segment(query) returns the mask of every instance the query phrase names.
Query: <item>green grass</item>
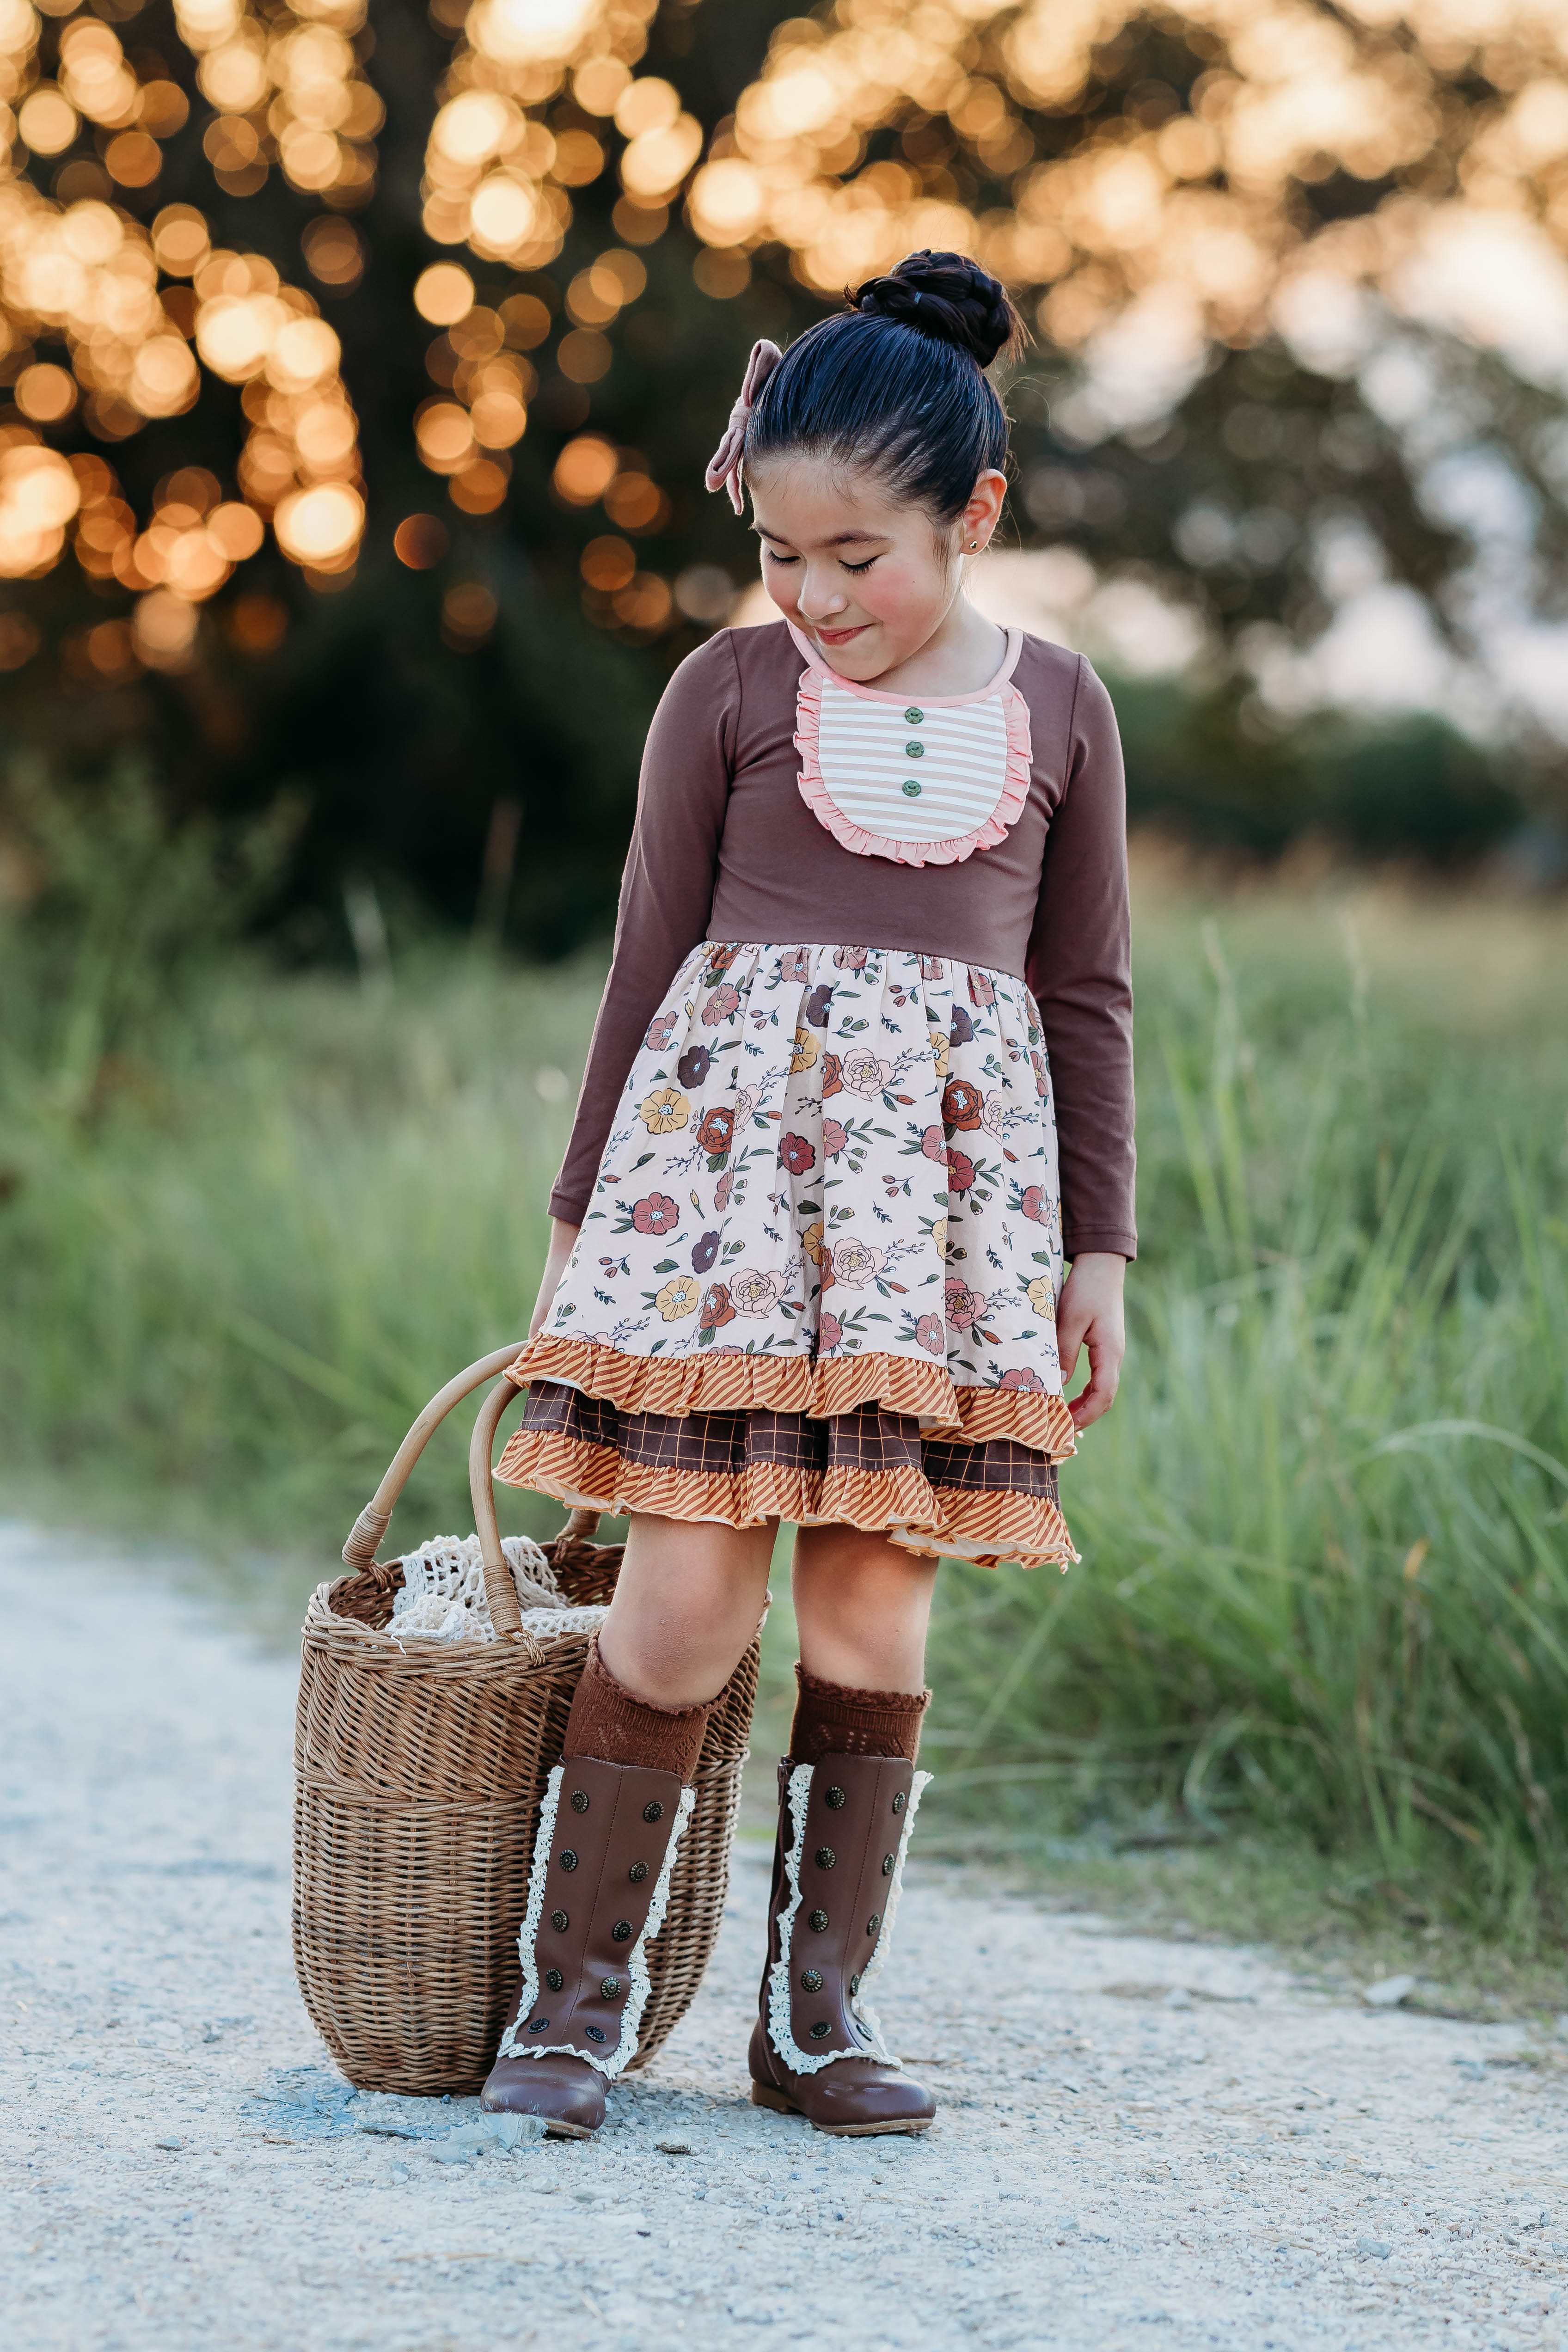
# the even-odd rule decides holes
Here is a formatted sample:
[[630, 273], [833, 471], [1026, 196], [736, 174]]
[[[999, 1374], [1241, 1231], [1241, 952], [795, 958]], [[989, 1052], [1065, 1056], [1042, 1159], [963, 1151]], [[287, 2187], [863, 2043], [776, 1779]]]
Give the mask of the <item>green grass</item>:
[[[1501, 1937], [1522, 1965], [1554, 1944], [1568, 1888], [1568, 1306], [1563, 1277], [1568, 950], [1548, 913], [1302, 885], [1209, 901], [1145, 861], [1138, 887], [1142, 1260], [1130, 1281], [1131, 1341], [1121, 1399], [1064, 1475], [1064, 1501], [1084, 1559], [1068, 1577], [944, 1569], [932, 1646], [932, 1832], [969, 1853], [1055, 1855], [1059, 1872], [1115, 1876], [1128, 1850], [1171, 1843], [1201, 1892], [1260, 1835], [1319, 1909], [1327, 1897]], [[412, 1413], [458, 1364], [522, 1332], [546, 1236], [544, 1200], [570, 1118], [549, 1073], [580, 1068], [598, 973], [503, 970], [486, 954], [407, 947], [386, 982], [288, 976], [206, 942], [168, 911], [201, 902], [188, 874], [176, 889], [152, 861], [132, 923], [100, 881], [0, 939], [0, 1415], [13, 1500], [221, 1557], [285, 1619], [334, 1552]], [[458, 1432], [416, 1475], [401, 1530], [470, 1526]], [[559, 1507], [509, 1496], [504, 1523], [547, 1533]], [[788, 1663], [784, 1616], [769, 1643], [774, 1685]]]

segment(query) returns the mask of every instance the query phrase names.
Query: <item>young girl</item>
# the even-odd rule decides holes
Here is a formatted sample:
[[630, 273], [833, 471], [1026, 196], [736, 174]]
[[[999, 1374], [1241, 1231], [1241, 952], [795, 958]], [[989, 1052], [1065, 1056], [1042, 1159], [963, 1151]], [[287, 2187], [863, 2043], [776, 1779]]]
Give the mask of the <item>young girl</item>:
[[[984, 370], [1018, 335], [1004, 289], [959, 255], [914, 254], [788, 350], [758, 343], [708, 487], [748, 491], [776, 624], [716, 635], [677, 669], [650, 729], [610, 970], [566, 1158], [550, 1203], [554, 1233], [528, 1344], [510, 1370], [530, 1401], [499, 1471], [503, 1479], [631, 1520], [619, 1585], [578, 1693], [537, 1836], [519, 1989], [484, 2104], [547, 2116], [552, 2132], [585, 2136], [603, 2119], [605, 2085], [630, 2059], [706, 1715], [756, 1630], [779, 1519], [793, 1521], [799, 1694], [781, 1791], [768, 1956], [750, 2056], [753, 2100], [844, 2135], [923, 2130], [934, 2103], [886, 2051], [865, 1988], [882, 1966], [914, 1811], [927, 1618], [940, 1555], [1034, 1566], [1076, 1558], [1058, 1505], [1056, 1465], [1113, 1400], [1121, 1357], [1123, 1263], [1134, 1254], [1131, 1022], [1122, 769], [1110, 698], [1083, 657], [983, 618], [963, 594], [964, 567], [997, 530], [1005, 493], [1006, 417]], [[1069, 1405], [1062, 1386], [1086, 1346], [1091, 1378]]]

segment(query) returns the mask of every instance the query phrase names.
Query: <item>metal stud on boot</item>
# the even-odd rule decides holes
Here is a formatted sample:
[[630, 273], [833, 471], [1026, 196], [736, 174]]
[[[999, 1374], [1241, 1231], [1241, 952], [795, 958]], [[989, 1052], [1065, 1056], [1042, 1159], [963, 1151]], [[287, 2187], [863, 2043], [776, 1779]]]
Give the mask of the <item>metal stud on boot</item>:
[[829, 1754], [814, 1766], [780, 1764], [780, 1819], [770, 1911], [769, 1953], [750, 2054], [752, 2104], [804, 2116], [817, 2129], [847, 2137], [924, 2131], [934, 2118], [935, 2102], [887, 2050], [867, 1991], [886, 1961], [910, 1825], [928, 1776], [900, 1759]]
[[673, 1773], [574, 1758], [552, 1770], [541, 1814], [520, 1945], [521, 1977], [481, 2100], [482, 2109], [543, 2116], [551, 2137], [590, 2137], [604, 2119], [605, 2086], [637, 2053], [638, 2026], [649, 1989], [647, 1949], [662, 1926], [676, 1852], [695, 1798]]

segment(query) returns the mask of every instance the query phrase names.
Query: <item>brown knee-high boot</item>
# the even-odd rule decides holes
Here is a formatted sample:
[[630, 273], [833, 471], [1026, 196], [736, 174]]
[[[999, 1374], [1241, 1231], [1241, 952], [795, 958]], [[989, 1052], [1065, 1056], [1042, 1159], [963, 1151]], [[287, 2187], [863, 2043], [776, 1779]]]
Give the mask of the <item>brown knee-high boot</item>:
[[752, 2103], [802, 2115], [817, 2128], [841, 2137], [921, 2132], [934, 2119], [934, 2099], [888, 2052], [866, 1992], [886, 1960], [910, 1825], [928, 1776], [914, 1770], [921, 1718], [931, 1696], [857, 1691], [816, 1682], [797, 1667], [801, 1687], [789, 1757], [779, 1767], [780, 1817], [769, 1911], [769, 1944], [750, 2057]]
[[527, 1911], [520, 1934], [521, 1979], [481, 2099], [483, 2108], [543, 2116], [551, 2137], [590, 2137], [604, 2120], [605, 2083], [622, 2072], [637, 2049], [637, 2029], [648, 1990], [647, 1950], [662, 1923], [675, 1854], [693, 1801], [690, 1786], [710, 1708], [665, 1709], [643, 1703], [617, 1684], [600, 1662], [595, 1640], [574, 1704], [560, 1764], [551, 1774], [536, 1837]]

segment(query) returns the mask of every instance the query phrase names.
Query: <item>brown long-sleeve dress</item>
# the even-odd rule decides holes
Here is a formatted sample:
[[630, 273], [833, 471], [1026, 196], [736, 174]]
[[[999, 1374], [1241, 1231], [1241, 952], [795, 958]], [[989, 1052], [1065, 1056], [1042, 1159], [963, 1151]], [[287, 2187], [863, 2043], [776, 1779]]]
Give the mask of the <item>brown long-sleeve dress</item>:
[[839, 678], [784, 625], [717, 634], [676, 671], [650, 729], [609, 974], [552, 1213], [583, 1230], [544, 1327], [511, 1369], [531, 1401], [499, 1475], [574, 1503], [751, 1526], [771, 1516], [879, 1528], [912, 1551], [1037, 1563], [1075, 1558], [1058, 1504], [1055, 1464], [1073, 1451], [1053, 1332], [1065, 1254], [1135, 1251], [1130, 985], [1122, 764], [1110, 698], [1083, 657], [1015, 631], [998, 675], [976, 694], [915, 704]]

